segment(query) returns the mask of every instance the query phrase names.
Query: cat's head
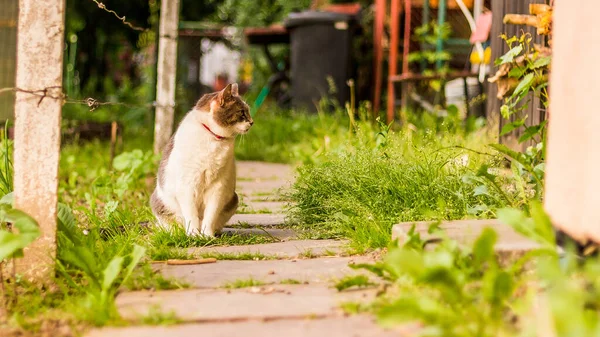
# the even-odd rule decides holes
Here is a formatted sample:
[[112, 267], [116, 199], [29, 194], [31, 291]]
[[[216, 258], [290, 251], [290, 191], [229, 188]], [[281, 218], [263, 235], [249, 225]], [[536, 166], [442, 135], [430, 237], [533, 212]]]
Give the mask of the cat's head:
[[196, 105], [196, 109], [204, 112], [208, 112], [210, 116], [210, 127], [213, 132], [224, 137], [231, 137], [239, 134], [243, 134], [247, 133], [253, 124], [253, 120], [250, 115], [249, 106], [238, 94], [238, 85], [234, 83], [226, 86], [223, 90], [203, 96]]

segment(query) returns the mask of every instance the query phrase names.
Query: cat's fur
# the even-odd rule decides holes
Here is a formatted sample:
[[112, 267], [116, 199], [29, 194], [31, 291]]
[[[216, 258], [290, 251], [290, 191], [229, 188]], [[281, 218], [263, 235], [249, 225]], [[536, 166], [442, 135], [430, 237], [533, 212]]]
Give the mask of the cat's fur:
[[188, 234], [198, 233], [212, 237], [219, 232], [236, 211], [238, 204], [238, 197], [235, 192], [236, 182], [236, 172], [234, 156], [235, 135], [247, 133], [253, 123], [248, 106], [238, 94], [238, 84], [230, 84], [221, 91], [204, 95], [182, 121], [173, 137], [164, 149], [157, 176], [157, 184], [150, 201], [153, 212], [161, 226], [168, 228], [173, 219], [182, 224]]

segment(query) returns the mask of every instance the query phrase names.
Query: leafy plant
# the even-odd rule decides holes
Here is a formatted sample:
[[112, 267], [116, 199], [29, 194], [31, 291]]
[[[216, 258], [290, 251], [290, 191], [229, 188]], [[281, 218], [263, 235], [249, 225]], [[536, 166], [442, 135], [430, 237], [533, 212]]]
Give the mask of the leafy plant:
[[[135, 244], [130, 247], [122, 247], [118, 254], [111, 256], [102, 256], [94, 249], [96, 236], [86, 237], [82, 235], [68, 217], [65, 217], [58, 222], [58, 259], [57, 264], [58, 270], [69, 286], [81, 293], [85, 294], [82, 304], [82, 309], [79, 313], [88, 320], [97, 325], [103, 325], [109, 320], [118, 318], [114, 302], [117, 289], [123, 283], [127, 281], [145, 253], [145, 248]], [[86, 282], [81, 282], [79, 278], [83, 278]]]

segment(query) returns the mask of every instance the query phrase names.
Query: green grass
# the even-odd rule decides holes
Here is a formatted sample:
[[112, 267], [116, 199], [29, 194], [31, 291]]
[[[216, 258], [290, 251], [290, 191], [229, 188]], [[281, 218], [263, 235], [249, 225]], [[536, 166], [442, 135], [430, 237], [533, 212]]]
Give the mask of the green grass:
[[482, 164], [494, 166], [500, 162], [498, 157], [464, 149], [469, 148], [481, 151], [486, 139], [483, 131], [472, 134], [461, 132], [404, 131], [396, 132], [383, 128], [377, 128], [367, 123], [358, 123], [356, 132], [346, 136], [346, 142], [339, 141], [340, 146], [312, 163], [301, 166], [292, 190], [288, 196], [295, 204], [291, 211], [293, 220], [304, 225], [310, 236], [321, 238], [349, 238], [353, 248], [362, 251], [366, 249], [387, 247], [390, 241], [391, 226], [395, 223], [406, 221], [433, 220], [445, 220], [493, 216], [493, 209], [504, 206], [504, 202], [491, 192], [477, 194], [472, 182]]
[[252, 287], [267, 285], [264, 282], [256, 280], [252, 278], [248, 278], [250, 279], [240, 279], [230, 282], [225, 283], [222, 288], [229, 289], [236, 289]]
[[294, 285], [302, 284], [305, 282], [298, 281], [300, 280], [292, 279], [284, 279], [279, 282], [279, 284]]
[[341, 113], [327, 114], [316, 114], [282, 111], [270, 108], [259, 111], [254, 119], [255, 123], [249, 133], [239, 138], [236, 144], [236, 158], [240, 160], [257, 160], [270, 162], [289, 163], [310, 161], [321, 152], [325, 151], [328, 145], [328, 139], [333, 135], [343, 134], [347, 129], [346, 121]]
[[280, 259], [280, 257], [273, 255], [267, 255], [260, 253], [256, 252], [234, 253], [228, 253], [208, 252], [198, 253], [198, 257], [205, 258], [215, 258], [218, 260], [252, 260], [256, 261], [261, 260], [273, 260]]

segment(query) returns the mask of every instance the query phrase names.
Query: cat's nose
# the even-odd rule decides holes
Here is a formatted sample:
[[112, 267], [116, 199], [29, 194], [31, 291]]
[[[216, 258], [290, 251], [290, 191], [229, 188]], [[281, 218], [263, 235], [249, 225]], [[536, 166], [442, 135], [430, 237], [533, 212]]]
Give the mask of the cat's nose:
[[249, 121], [250, 126], [252, 126], [254, 123], [254, 121], [252, 120]]

